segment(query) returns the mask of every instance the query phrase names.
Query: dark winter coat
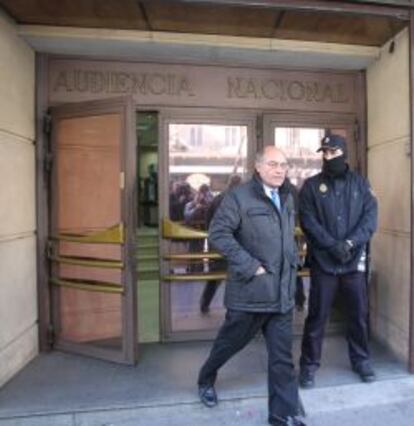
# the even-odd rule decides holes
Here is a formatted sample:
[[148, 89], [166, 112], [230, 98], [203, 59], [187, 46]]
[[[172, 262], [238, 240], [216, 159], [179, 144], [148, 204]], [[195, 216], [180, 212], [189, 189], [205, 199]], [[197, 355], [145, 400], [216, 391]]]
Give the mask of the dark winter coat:
[[[340, 177], [332, 178], [322, 172], [306, 180], [299, 194], [299, 215], [301, 226], [307, 238], [309, 245], [308, 249], [311, 266], [317, 266], [327, 273], [340, 274], [356, 271], [362, 253], [377, 227], [378, 208], [376, 199], [367, 180], [357, 173], [349, 170]], [[328, 252], [338, 241], [351, 240], [354, 246], [350, 261], [342, 265]]]
[[[287, 185], [282, 185], [279, 191], [282, 206], [281, 213], [277, 209], [266, 195], [261, 180], [256, 174], [250, 181], [235, 188], [227, 193], [216, 212], [209, 227], [209, 243], [226, 258], [228, 265], [228, 277], [225, 294], [225, 306], [229, 309], [254, 312], [288, 312], [294, 305], [294, 297], [296, 281], [297, 251], [294, 238], [295, 216], [293, 199]], [[261, 275], [254, 275], [260, 265], [268, 272]]]

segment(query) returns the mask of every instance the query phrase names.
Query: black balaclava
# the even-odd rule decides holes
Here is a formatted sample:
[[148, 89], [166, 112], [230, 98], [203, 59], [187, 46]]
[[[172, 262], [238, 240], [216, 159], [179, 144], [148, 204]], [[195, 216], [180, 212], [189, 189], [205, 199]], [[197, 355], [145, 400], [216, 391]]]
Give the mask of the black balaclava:
[[323, 173], [330, 177], [334, 177], [332, 178], [338, 177], [342, 175], [347, 171], [348, 167], [346, 162], [346, 158], [345, 154], [342, 154], [342, 155], [329, 160], [323, 159], [323, 165], [322, 167]]

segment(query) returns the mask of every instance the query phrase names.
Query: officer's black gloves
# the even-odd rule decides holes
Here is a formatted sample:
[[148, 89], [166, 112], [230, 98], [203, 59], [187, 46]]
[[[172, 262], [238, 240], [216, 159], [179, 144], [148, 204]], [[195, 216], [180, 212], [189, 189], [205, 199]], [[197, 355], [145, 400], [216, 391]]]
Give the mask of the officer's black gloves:
[[333, 257], [342, 264], [345, 264], [349, 262], [352, 258], [352, 246], [349, 242], [345, 241], [342, 241], [338, 242], [333, 246], [329, 248], [329, 252], [331, 255]]

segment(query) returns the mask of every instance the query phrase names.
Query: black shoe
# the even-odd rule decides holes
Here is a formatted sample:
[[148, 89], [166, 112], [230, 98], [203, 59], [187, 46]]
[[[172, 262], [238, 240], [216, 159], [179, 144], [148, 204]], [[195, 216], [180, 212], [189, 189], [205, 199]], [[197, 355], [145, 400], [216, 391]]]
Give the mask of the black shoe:
[[300, 370], [299, 379], [299, 384], [301, 388], [306, 389], [310, 389], [314, 387], [315, 385], [314, 372], [313, 372], [308, 369], [305, 368]]
[[287, 416], [289, 417], [273, 417], [269, 418], [269, 424], [273, 426], [305, 426], [307, 425], [303, 422], [297, 417]]
[[200, 311], [203, 315], [207, 315], [208, 314], [210, 310], [209, 306], [202, 304], [200, 306]]
[[216, 391], [215, 392], [214, 386], [210, 385], [200, 385], [198, 390], [199, 394], [200, 400], [204, 405], [210, 408], [216, 406], [218, 403]]
[[370, 363], [368, 362], [362, 362], [362, 363], [354, 365], [352, 368], [355, 373], [358, 374], [362, 382], [369, 383], [376, 381], [376, 375]]

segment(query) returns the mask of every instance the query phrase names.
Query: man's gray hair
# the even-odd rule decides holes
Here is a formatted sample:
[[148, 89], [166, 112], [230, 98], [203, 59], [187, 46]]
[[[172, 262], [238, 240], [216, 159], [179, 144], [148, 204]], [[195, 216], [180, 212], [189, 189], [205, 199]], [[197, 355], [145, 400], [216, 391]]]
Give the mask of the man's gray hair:
[[256, 158], [255, 160], [256, 164], [263, 162], [264, 158], [264, 148], [260, 149], [256, 154]]
[[[266, 145], [258, 151], [257, 150], [255, 161], [256, 164], [259, 164], [263, 162], [264, 160], [265, 154], [265, 150], [270, 146]], [[281, 152], [286, 159], [287, 162], [290, 162], [289, 161], [284, 151], [279, 148], [274, 147], [280, 152]]]

